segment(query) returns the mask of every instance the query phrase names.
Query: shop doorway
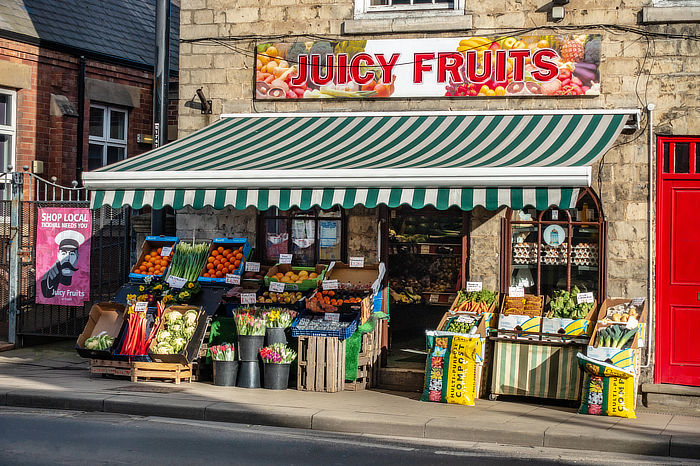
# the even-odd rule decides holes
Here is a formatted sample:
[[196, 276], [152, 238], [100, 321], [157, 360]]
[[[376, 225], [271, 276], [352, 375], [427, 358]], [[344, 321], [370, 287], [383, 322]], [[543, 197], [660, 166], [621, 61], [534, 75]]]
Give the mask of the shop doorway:
[[700, 218], [697, 207], [700, 203], [700, 138], [681, 138], [657, 137], [657, 183], [658, 187], [657, 206], [657, 251], [656, 340], [655, 378], [657, 383], [667, 383], [700, 386], [700, 353], [697, 349], [695, 334], [700, 328], [700, 270], [697, 266], [700, 261]]
[[423, 368], [425, 364], [425, 330], [435, 328], [456, 297], [457, 290], [462, 289], [468, 264], [468, 213], [458, 209], [439, 210], [432, 208], [414, 209], [404, 206], [389, 210], [388, 253], [387, 271], [390, 290], [390, 351], [387, 363], [389, 367]]

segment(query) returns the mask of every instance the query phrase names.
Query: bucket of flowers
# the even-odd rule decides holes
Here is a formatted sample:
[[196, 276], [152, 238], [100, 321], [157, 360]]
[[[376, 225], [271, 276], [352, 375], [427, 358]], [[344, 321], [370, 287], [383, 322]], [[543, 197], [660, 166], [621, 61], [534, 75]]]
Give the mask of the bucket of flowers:
[[287, 344], [287, 330], [291, 325], [297, 314], [295, 311], [283, 308], [269, 308], [265, 310], [264, 314], [266, 322], [266, 332], [265, 337], [266, 345], [269, 346], [276, 343]]
[[238, 362], [235, 358], [235, 346], [224, 342], [223, 344], [209, 347], [211, 353], [213, 362], [213, 374], [214, 384], [220, 386], [235, 386], [237, 377], [238, 367]]
[[282, 390], [287, 389], [288, 385], [290, 365], [296, 358], [298, 353], [284, 344], [277, 343], [260, 349], [260, 354], [264, 362], [263, 385], [265, 389]]

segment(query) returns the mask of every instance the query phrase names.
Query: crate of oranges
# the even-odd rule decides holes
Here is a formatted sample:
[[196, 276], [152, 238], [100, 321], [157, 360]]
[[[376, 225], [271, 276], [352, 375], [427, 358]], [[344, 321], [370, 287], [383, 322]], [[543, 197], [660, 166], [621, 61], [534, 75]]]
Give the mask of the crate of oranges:
[[303, 291], [316, 288], [321, 280], [323, 280], [327, 266], [322, 264], [318, 264], [314, 267], [294, 267], [288, 264], [277, 264], [269, 269], [265, 277], [265, 285], [269, 287], [270, 282], [280, 282], [285, 283], [285, 291]]
[[306, 300], [306, 308], [314, 312], [344, 312], [360, 310], [362, 305], [362, 299], [368, 294], [361, 292], [354, 292], [338, 289], [340, 290], [317, 290], [311, 297]]
[[130, 280], [138, 282], [143, 281], [145, 277], [150, 276], [160, 277], [165, 273], [172, 259], [175, 246], [178, 241], [178, 237], [154, 236], [147, 236], [142, 246], [141, 253], [129, 276]]
[[242, 275], [244, 270], [245, 262], [250, 254], [251, 248], [246, 238], [214, 238], [210, 246], [210, 249], [207, 260], [203, 269], [199, 276], [198, 281], [206, 283], [225, 283], [227, 274], [231, 274]]

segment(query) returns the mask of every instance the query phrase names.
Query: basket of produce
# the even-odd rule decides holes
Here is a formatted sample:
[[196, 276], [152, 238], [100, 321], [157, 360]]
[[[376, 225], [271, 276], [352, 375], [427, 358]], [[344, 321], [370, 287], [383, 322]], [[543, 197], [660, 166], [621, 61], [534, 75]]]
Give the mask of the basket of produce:
[[578, 302], [577, 298], [580, 293], [579, 287], [573, 286], [570, 292], [563, 290], [554, 291], [552, 299], [549, 302], [549, 311], [546, 317], [549, 318], [580, 319], [585, 319], [596, 307], [596, 302]]
[[76, 350], [81, 357], [95, 359], [112, 359], [112, 352], [114, 343], [118, 337], [124, 321], [124, 317], [125, 305], [111, 302], [109, 303], [97, 303], [92, 306], [86, 326], [76, 342]]
[[359, 312], [343, 313], [339, 313], [337, 321], [326, 318], [326, 314], [317, 314], [309, 312], [305, 312], [297, 317], [292, 324], [292, 336], [308, 336], [335, 337], [340, 340], [344, 340], [348, 338], [357, 330], [359, 318]]
[[349, 289], [339, 289], [337, 290], [317, 290], [311, 297], [306, 300], [306, 308], [314, 312], [344, 312], [360, 310], [363, 297], [368, 296], [368, 291], [364, 290], [358, 290], [354, 291]]
[[499, 293], [487, 290], [466, 292], [462, 290], [458, 291], [457, 296], [450, 309], [453, 312], [463, 312], [480, 314], [490, 312], [494, 312], [498, 304]]
[[207, 259], [209, 248], [208, 243], [192, 243], [180, 242], [176, 245], [172, 263], [165, 278], [168, 283], [172, 283], [171, 286], [176, 287], [176, 282], [181, 282], [181, 286], [188, 282], [196, 282], [203, 267]]
[[501, 314], [505, 316], [512, 315], [520, 315], [534, 317], [538, 317], [542, 315], [544, 301], [544, 297], [540, 295], [526, 295], [523, 297], [511, 297], [509, 296], [504, 298], [501, 310]]
[[471, 334], [476, 335], [477, 333], [480, 320], [480, 317], [463, 314], [456, 315], [453, 315], [447, 318], [444, 324], [444, 328], [440, 328], [437, 330], [442, 330], [446, 332], [465, 334]]
[[633, 301], [629, 301], [625, 302], [621, 302], [610, 306], [605, 310], [605, 314], [600, 321], [605, 324], [610, 323], [620, 323], [625, 324], [631, 320], [634, 319], [638, 321], [641, 320], [644, 309], [644, 300], [637, 304]]
[[148, 354], [153, 361], [167, 363], [189, 364], [198, 356], [206, 328], [207, 317], [200, 307], [176, 305], [165, 309], [158, 324], [154, 339], [150, 342]]
[[275, 281], [285, 283], [285, 291], [294, 291], [298, 290], [303, 291], [317, 288], [319, 284], [324, 278], [327, 265], [318, 264], [314, 267], [294, 267], [288, 264], [277, 264], [269, 269], [265, 277], [265, 285], [269, 287], [270, 283]]
[[129, 279], [135, 282], [142, 282], [147, 276], [156, 277], [162, 277], [165, 273], [172, 259], [174, 247], [178, 241], [178, 237], [152, 236], [147, 236], [144, 241], [139, 258], [129, 274]]
[[634, 337], [638, 331], [638, 327], [628, 329], [620, 325], [611, 325], [606, 327], [600, 327], [597, 332], [594, 347], [601, 347], [619, 349], [627, 349], [634, 345]]
[[206, 283], [225, 283], [227, 274], [243, 275], [245, 266], [245, 262], [250, 254], [251, 248], [247, 240], [243, 238], [216, 238], [213, 239], [208, 252], [206, 262], [200, 274], [198, 281]]

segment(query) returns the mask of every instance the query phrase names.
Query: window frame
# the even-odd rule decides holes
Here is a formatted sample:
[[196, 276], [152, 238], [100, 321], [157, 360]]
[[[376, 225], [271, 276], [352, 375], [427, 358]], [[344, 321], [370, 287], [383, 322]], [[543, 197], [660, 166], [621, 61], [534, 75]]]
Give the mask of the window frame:
[[[326, 264], [338, 260], [347, 262], [347, 216], [344, 208], [339, 208], [340, 216], [334, 217], [324, 215], [321, 208], [316, 206], [308, 210], [300, 210], [297, 206], [283, 212], [274, 206], [266, 211], [260, 211], [258, 217], [258, 235], [257, 244], [260, 244], [258, 258], [261, 263], [268, 265], [275, 265], [279, 260], [274, 260], [267, 257], [266, 221], [271, 220], [286, 220], [286, 230], [288, 234], [287, 254], [293, 254], [294, 248], [292, 238], [292, 226], [293, 220], [313, 220], [315, 225], [314, 256], [313, 264], [302, 264], [305, 266], [312, 266], [316, 264]], [[319, 259], [320, 255], [320, 222], [324, 220], [332, 220], [339, 221], [341, 230], [340, 241], [340, 259]], [[271, 209], [277, 209], [278, 215], [270, 215]]]
[[[11, 125], [0, 125], [0, 134], [6, 135], [11, 137], [10, 154], [8, 166], [15, 167], [17, 136], [17, 91], [5, 88], [0, 88], [0, 94], [9, 95], [11, 99], [11, 114], [10, 112]], [[6, 167], [3, 167], [3, 173], [6, 173]]]
[[[434, 3], [406, 4], [398, 5], [371, 5], [371, 0], [354, 0], [354, 18], [359, 19], [411, 17], [424, 17], [438, 14], [442, 16], [453, 15], [461, 15], [465, 14], [465, 4], [464, 0], [453, 0], [453, 7], [446, 4]], [[409, 0], [413, 2], [416, 0]]]
[[[101, 104], [91, 103], [89, 107], [91, 113], [93, 108], [101, 109], [103, 111], [102, 136], [95, 136], [90, 134], [90, 126], [88, 122], [88, 155], [89, 153], [89, 144], [102, 145], [102, 165], [98, 169], [107, 165], [108, 149], [110, 147], [124, 148], [124, 156], [121, 160], [128, 158], [128, 142], [129, 114], [128, 109], [115, 106], [110, 106]], [[110, 130], [111, 128], [112, 112], [119, 112], [124, 114], [124, 139], [117, 139], [111, 138]], [[88, 156], [88, 164], [89, 162], [89, 154]]]

